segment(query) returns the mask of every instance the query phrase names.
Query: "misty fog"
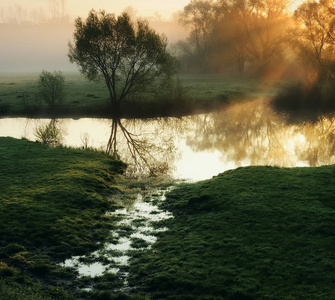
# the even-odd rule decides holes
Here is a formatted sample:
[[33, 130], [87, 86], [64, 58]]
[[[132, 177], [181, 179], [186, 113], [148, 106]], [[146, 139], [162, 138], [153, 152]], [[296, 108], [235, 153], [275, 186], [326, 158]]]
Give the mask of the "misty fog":
[[[0, 38], [1, 42], [0, 53], [0, 72], [39, 72], [43, 69], [50, 70], [58, 70], [64, 72], [77, 72], [77, 67], [69, 62], [67, 55], [68, 49], [68, 43], [72, 38], [74, 30], [74, 25], [70, 22], [65, 22], [61, 24], [52, 24], [36, 25], [28, 23], [16, 24], [12, 24], [0, 23]], [[153, 20], [149, 23], [158, 33], [166, 35], [168, 39], [169, 43], [174, 43], [181, 39], [186, 38], [187, 32], [178, 25], [177, 21], [169, 21]]]
[[67, 42], [72, 36], [73, 26], [69, 24], [62, 26], [56, 25], [42, 26], [30, 25], [0, 24], [0, 33], [2, 44], [0, 50], [0, 72], [35, 72], [44, 69], [50, 70], [55, 69], [65, 71], [75, 71], [76, 67], [69, 63], [67, 56]]

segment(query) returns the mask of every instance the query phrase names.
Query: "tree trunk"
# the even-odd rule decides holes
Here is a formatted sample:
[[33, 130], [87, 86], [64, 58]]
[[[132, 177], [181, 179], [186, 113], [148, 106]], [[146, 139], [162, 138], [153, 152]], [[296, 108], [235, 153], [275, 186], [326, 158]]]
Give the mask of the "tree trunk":
[[121, 113], [121, 106], [119, 101], [112, 101], [112, 116], [115, 117], [119, 117]]

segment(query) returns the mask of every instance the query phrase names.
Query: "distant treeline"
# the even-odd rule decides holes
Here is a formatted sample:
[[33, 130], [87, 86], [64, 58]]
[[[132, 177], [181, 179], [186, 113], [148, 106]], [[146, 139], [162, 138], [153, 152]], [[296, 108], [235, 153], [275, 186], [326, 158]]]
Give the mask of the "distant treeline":
[[[181, 71], [185, 73], [215, 73], [233, 75], [248, 75], [274, 79], [291, 77], [303, 79], [307, 82], [327, 81], [334, 89], [335, 67], [335, 0], [307, 0], [301, 4], [293, 11], [291, 7], [293, 2], [289, 0], [191, 0], [180, 12], [176, 12], [173, 21], [164, 22], [159, 14], [149, 21], [158, 32], [166, 34], [180, 63]], [[41, 25], [45, 28], [47, 24], [59, 24], [73, 26], [69, 16], [66, 11], [66, 0], [47, 0], [45, 8], [32, 11], [28, 11], [16, 3], [6, 8], [0, 8], [0, 25], [3, 30], [2, 35], [9, 34], [8, 25], [13, 24], [28, 26], [28, 24]], [[57, 56], [63, 55], [66, 62], [66, 45], [73, 32], [66, 33], [66, 38], [55, 43], [63, 46]], [[125, 8], [132, 18], [137, 18], [136, 11], [132, 7]], [[7, 51], [3, 48], [1, 56], [6, 57]], [[31, 64], [38, 66], [39, 62], [32, 59]], [[60, 59], [51, 57], [49, 61], [55, 61]], [[175, 23], [179, 18], [179, 29]], [[50, 39], [53, 35], [42, 38]], [[47, 68], [47, 63], [42, 67]]]
[[7, 8], [0, 8], [0, 23], [11, 24], [33, 24], [38, 25], [54, 23], [70, 23], [70, 18], [66, 11], [66, 0], [49, 0], [45, 2], [48, 5], [44, 8], [40, 7], [36, 9], [30, 10], [30, 11], [20, 5], [16, 3], [12, 4]]
[[190, 29], [190, 34], [186, 40], [178, 42], [175, 46], [176, 51], [184, 71], [190, 72], [250, 74], [275, 78], [291, 75], [303, 74], [313, 80], [317, 76], [326, 77], [331, 80], [334, 76], [335, 12], [334, 0], [304, 1], [294, 12], [289, 8], [293, 1], [283, 0], [193, 0], [185, 6], [180, 16], [180, 23]]

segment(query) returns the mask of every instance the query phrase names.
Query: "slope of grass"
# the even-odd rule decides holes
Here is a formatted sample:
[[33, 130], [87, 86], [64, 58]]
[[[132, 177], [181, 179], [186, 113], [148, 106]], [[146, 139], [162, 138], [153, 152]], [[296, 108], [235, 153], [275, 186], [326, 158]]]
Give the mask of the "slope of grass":
[[4, 225], [0, 230], [2, 246], [19, 242], [21, 238], [25, 236], [24, 247], [32, 248], [36, 245], [51, 247], [55, 254], [61, 255], [61, 249], [65, 249], [70, 246], [80, 252], [85, 244], [90, 245], [100, 234], [101, 228], [95, 228], [103, 218], [102, 214], [110, 205], [106, 199], [107, 193], [111, 193], [111, 188], [115, 176], [123, 170], [123, 164], [104, 154], [99, 152], [60, 148], [49, 148], [40, 144], [8, 138], [0, 138], [0, 165], [1, 215]]
[[282, 83], [282, 81], [267, 80], [256, 78], [223, 76], [217, 75], [190, 75], [184, 74], [180, 76], [181, 82], [186, 90], [188, 91], [189, 99], [200, 102], [215, 101], [219, 100], [224, 101], [238, 101], [246, 98], [249, 100], [252, 98], [267, 97], [279, 87]]
[[22, 283], [22, 277], [20, 277], [21, 282], [9, 281], [8, 278], [0, 280], [0, 299], [9, 300], [56, 300], [54, 299], [61, 300], [73, 300], [78, 299], [71, 295], [65, 293], [59, 289], [48, 287], [44, 287], [39, 285], [32, 282], [26, 282]]
[[[116, 204], [106, 197], [116, 192], [115, 181], [124, 170], [124, 164], [103, 153], [94, 151], [65, 148], [49, 148], [38, 143], [33, 143], [26, 140], [18, 140], [11, 138], [0, 138], [0, 217], [1, 221], [0, 232], [0, 298], [7, 299], [50, 299], [69, 299], [59, 291], [51, 289], [44, 292], [44, 288], [36, 287], [29, 278], [36, 278], [44, 284], [59, 284], [59, 280], [63, 281], [62, 287], [67, 287], [66, 280], [70, 282], [76, 277], [70, 270], [62, 268], [56, 264], [65, 258], [86, 253], [96, 249], [105, 238], [113, 227], [113, 221], [104, 214], [107, 209], [112, 209]], [[22, 292], [26, 298], [14, 297]], [[33, 294], [37, 293], [38, 297]]]
[[223, 173], [212, 179], [196, 183], [182, 185], [169, 194], [165, 203], [165, 208], [172, 211], [176, 217], [165, 222], [170, 231], [163, 232], [151, 251], [132, 261], [132, 271], [137, 274], [132, 279], [132, 283], [143, 293], [155, 299], [335, 299], [334, 283], [335, 279], [335, 165], [315, 168], [296, 168], [254, 167], [241, 168]]

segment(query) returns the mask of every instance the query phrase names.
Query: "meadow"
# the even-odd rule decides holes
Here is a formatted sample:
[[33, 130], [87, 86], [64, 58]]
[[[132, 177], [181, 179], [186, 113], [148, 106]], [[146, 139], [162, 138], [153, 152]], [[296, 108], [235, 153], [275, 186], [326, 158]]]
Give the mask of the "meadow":
[[[281, 83], [276, 81], [247, 78], [224, 77], [217, 75], [181, 75], [171, 88], [161, 92], [158, 98], [144, 97], [140, 99], [129, 99], [123, 104], [122, 111], [124, 117], [147, 117], [181, 115], [185, 115], [197, 112], [211, 111], [232, 101], [248, 100], [271, 95]], [[39, 74], [7, 74], [1, 73], [0, 78], [0, 116], [22, 116], [45, 117], [51, 116], [56, 117], [111, 117], [111, 107], [106, 86], [102, 83], [95, 83], [87, 81], [80, 73], [65, 73], [65, 97], [63, 102], [55, 108], [49, 109], [39, 96], [37, 83]]]
[[[168, 231], [158, 233], [158, 240], [151, 249], [134, 254], [129, 266], [129, 290], [127, 294], [120, 290], [123, 284], [117, 275], [109, 273], [97, 278], [79, 277], [74, 269], [62, 267], [59, 263], [74, 255], [83, 255], [98, 249], [102, 243], [111, 237], [110, 232], [116, 231], [116, 219], [107, 217], [105, 213], [131, 204], [139, 193], [143, 193], [154, 185], [165, 184], [155, 180], [131, 180], [123, 176], [126, 165], [111, 155], [90, 149], [76, 149], [64, 147], [50, 147], [23, 139], [0, 138], [0, 216], [2, 223], [0, 230], [0, 299], [16, 300], [83, 299], [266, 299], [334, 299], [335, 258], [333, 248], [335, 241], [334, 223], [335, 219], [335, 166], [304, 168], [249, 167], [228, 171], [205, 181], [177, 184], [160, 208], [173, 213], [174, 218], [163, 221]], [[90, 83], [78, 74], [65, 74], [65, 100], [56, 110], [50, 111], [37, 95], [38, 74], [1, 74], [0, 79], [0, 116], [44, 116], [97, 117], [110, 115], [108, 95], [103, 84]], [[204, 75], [180, 75], [181, 98], [146, 99], [142, 102], [130, 101], [124, 107], [125, 116], [146, 116], [180, 114], [209, 111], [232, 102], [272, 95], [282, 83], [278, 82]], [[94, 290], [85, 290], [89, 286]]]
[[[333, 249], [335, 242], [334, 222], [335, 218], [335, 166], [307, 168], [247, 167], [225, 172], [211, 179], [194, 183], [180, 183], [169, 193], [165, 202], [161, 203], [162, 209], [173, 212], [174, 218], [162, 222], [170, 230], [159, 233], [158, 240], [151, 249], [135, 254], [129, 263], [129, 283], [132, 288], [128, 294], [112, 292], [122, 286], [118, 276], [108, 273], [96, 278], [79, 277], [73, 269], [60, 267], [59, 262], [73, 255], [81, 255], [96, 250], [109, 236], [109, 232], [115, 230], [116, 219], [106, 217], [105, 212], [130, 204], [136, 193], [145, 191], [150, 182], [132, 181], [121, 176], [125, 167], [123, 163], [102, 152], [61, 147], [51, 148], [35, 142], [10, 138], [0, 138], [0, 215], [2, 222], [0, 229], [0, 299], [36, 300], [41, 299], [334, 299], [334, 284], [335, 259]], [[85, 291], [80, 289], [89, 286], [95, 287], [93, 291]]]
[[245, 167], [225, 172], [211, 179], [195, 183], [182, 185], [171, 192], [162, 206], [173, 213], [175, 218], [167, 220], [165, 225], [170, 229], [162, 234], [150, 253], [146, 253], [132, 262], [132, 282], [137, 290], [150, 295], [150, 299], [321, 299], [335, 299], [334, 282], [335, 260], [334, 252], [335, 238], [334, 224], [335, 220], [335, 165], [314, 168]]
[[[123, 196], [124, 188], [117, 184], [126, 165], [103, 152], [58, 147], [52, 148], [37, 143], [9, 138], [0, 138], [0, 216], [2, 224], [0, 228], [0, 299], [76, 299], [70, 292], [76, 289], [70, 286], [76, 282], [77, 275], [72, 269], [61, 267], [59, 263], [73, 255], [81, 255], [94, 250], [108, 237], [116, 221], [106, 216], [105, 212], [121, 206], [115, 199]], [[121, 283], [113, 276], [112, 285], [117, 286]], [[97, 284], [101, 283], [106, 279], [102, 278]], [[129, 195], [126, 201], [132, 201]], [[113, 199], [107, 197], [114, 194]]]

